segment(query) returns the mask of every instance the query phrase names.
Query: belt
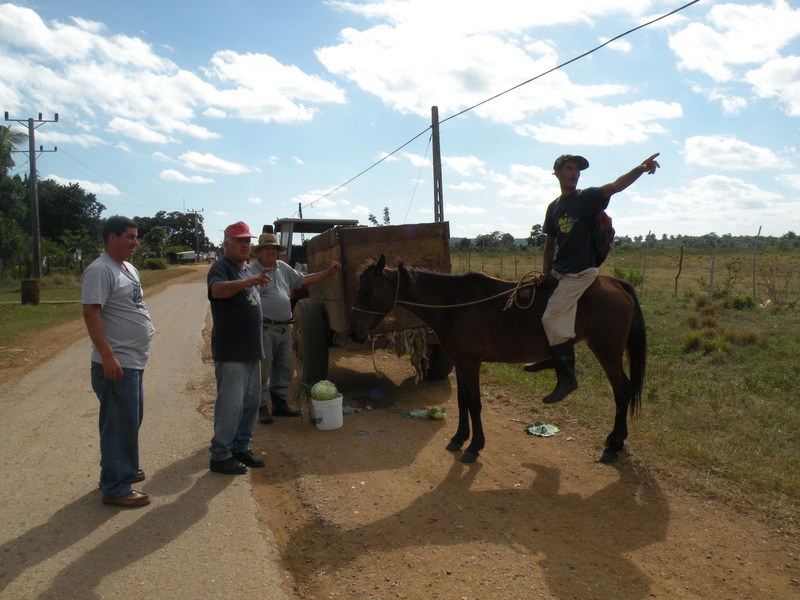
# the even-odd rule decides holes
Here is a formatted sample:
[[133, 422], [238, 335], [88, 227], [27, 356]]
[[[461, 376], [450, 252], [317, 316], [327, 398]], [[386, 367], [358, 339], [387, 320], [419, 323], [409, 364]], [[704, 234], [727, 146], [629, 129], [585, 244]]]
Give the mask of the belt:
[[266, 318], [263, 318], [263, 323], [269, 325], [289, 325], [294, 323], [294, 320], [292, 319], [280, 321]]

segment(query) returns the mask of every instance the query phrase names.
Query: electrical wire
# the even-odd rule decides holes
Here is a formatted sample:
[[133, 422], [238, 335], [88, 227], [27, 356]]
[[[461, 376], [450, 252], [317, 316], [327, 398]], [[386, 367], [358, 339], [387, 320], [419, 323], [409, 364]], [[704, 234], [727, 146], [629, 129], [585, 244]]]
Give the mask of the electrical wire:
[[[641, 29], [649, 26], [661, 20], [671, 16], [701, 1], [693, 0], [692, 1], [663, 15], [631, 29], [612, 38], [592, 49], [514, 86], [446, 118], [439, 121], [440, 125], [464, 114], [517, 89], [533, 82], [549, 74], [596, 52], [609, 44]], [[431, 129], [431, 125], [394, 151], [348, 180], [306, 205], [306, 207], [311, 207], [317, 202], [327, 197], [366, 173]]]

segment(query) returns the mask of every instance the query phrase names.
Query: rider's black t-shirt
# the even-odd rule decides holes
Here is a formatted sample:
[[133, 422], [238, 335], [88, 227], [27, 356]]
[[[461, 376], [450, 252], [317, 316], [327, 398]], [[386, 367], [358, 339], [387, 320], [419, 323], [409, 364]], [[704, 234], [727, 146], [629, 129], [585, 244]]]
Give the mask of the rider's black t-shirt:
[[597, 216], [608, 204], [608, 200], [602, 198], [600, 187], [591, 187], [582, 190], [578, 190], [567, 196], [562, 196], [550, 203], [547, 210], [543, 230], [546, 235], [553, 235], [556, 239], [556, 255], [552, 266], [558, 273], [577, 273], [596, 266], [591, 239]]

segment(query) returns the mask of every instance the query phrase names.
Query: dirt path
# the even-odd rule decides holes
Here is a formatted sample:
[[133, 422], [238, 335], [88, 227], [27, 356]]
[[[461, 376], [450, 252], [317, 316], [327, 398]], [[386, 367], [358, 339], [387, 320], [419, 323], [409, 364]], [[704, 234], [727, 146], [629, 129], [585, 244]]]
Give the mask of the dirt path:
[[[329, 376], [345, 395], [345, 404], [365, 410], [346, 416], [342, 429], [321, 432], [311, 424], [280, 418], [274, 426], [257, 426], [257, 440], [266, 453], [267, 469], [253, 473], [253, 486], [266, 525], [272, 530], [295, 579], [295, 595], [301, 598], [379, 598], [506, 599], [518, 598], [632, 600], [649, 598], [734, 599], [800, 599], [800, 561], [797, 550], [753, 521], [723, 507], [670, 490], [664, 482], [658, 481], [632, 451], [614, 466], [597, 464], [606, 430], [577, 430], [568, 423], [556, 437], [538, 439], [523, 432], [524, 423], [548, 419], [545, 408], [535, 414], [518, 410], [502, 390], [483, 389], [487, 447], [477, 465], [465, 466], [444, 449], [456, 427], [455, 383], [452, 379], [415, 386], [410, 365], [389, 355], [377, 360], [385, 378], [377, 380], [370, 357], [336, 352]], [[418, 420], [403, 418], [412, 408], [447, 407], [445, 420]]]
[[[587, 431], [565, 422], [555, 438], [536, 438], [523, 432], [523, 424], [549, 418], [546, 409], [529, 412], [503, 390], [483, 387], [487, 447], [476, 465], [465, 466], [444, 449], [456, 426], [455, 379], [416, 385], [408, 363], [382, 354], [376, 360], [384, 377], [376, 378], [371, 357], [333, 351], [330, 375], [345, 395], [345, 404], [364, 410], [345, 417], [343, 428], [326, 432], [298, 419], [278, 419], [273, 426], [256, 425], [255, 451], [266, 459], [268, 467], [232, 481], [209, 477], [206, 468], [210, 408], [214, 398], [211, 366], [203, 363], [200, 333], [207, 307], [193, 301], [204, 286], [178, 279], [168, 295], [145, 291], [160, 333], [145, 383], [153, 399], [143, 427], [143, 445], [149, 476], [144, 489], [155, 496], [151, 508], [121, 512], [99, 504], [96, 487], [96, 404], [84, 373], [89, 349], [81, 324], [65, 326], [27, 351], [34, 361], [17, 367], [22, 378], [0, 382], [0, 434], [9, 459], [0, 468], [2, 543], [0, 550], [0, 598], [101, 598], [131, 595], [141, 598], [380, 598], [502, 599], [539, 598], [556, 600], [723, 599], [786, 600], [800, 598], [800, 556], [796, 547], [758, 523], [723, 506], [673, 490], [637, 458], [635, 436], [630, 441], [630, 451], [614, 467], [597, 464], [606, 425]], [[415, 420], [402, 417], [413, 408], [446, 407], [445, 420]], [[579, 410], [580, 391], [567, 400]]]
[[[202, 269], [194, 277], [180, 278], [158, 295], [147, 289], [144, 294], [157, 330], [145, 379], [145, 417], [140, 434], [140, 457], [148, 479], [136, 486], [154, 497], [149, 507], [127, 510], [101, 504], [98, 486], [98, 404], [89, 382], [89, 342], [85, 332], [48, 338], [58, 349], [28, 347], [27, 355], [41, 357], [17, 371], [18, 376], [0, 391], [0, 434], [4, 451], [0, 475], [0, 598], [19, 599], [91, 600], [103, 598], [174, 599], [182, 600], [252, 598], [286, 600], [282, 582], [286, 574], [270, 533], [260, 527], [248, 479], [219, 476], [208, 471], [208, 442], [213, 427], [197, 410], [206, 399], [212, 368], [201, 361], [203, 323], [208, 310]], [[66, 325], [59, 332], [71, 331]]]

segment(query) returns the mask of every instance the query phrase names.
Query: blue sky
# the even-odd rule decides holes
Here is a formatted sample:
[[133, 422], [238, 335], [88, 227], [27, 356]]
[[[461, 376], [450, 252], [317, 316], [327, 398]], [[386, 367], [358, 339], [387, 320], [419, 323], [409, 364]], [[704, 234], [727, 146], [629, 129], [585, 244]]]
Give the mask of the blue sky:
[[[14, 118], [60, 118], [36, 129], [36, 144], [59, 150], [37, 158], [40, 177], [80, 184], [108, 208], [104, 215], [150, 216], [159, 210], [202, 212], [208, 237], [219, 244], [224, 226], [243, 219], [257, 233], [263, 224], [302, 212], [305, 217], [380, 218], [388, 206], [392, 224], [433, 221], [431, 106], [439, 106], [444, 212], [453, 236], [474, 236], [498, 231], [525, 238], [558, 192], [551, 164], [562, 153], [583, 154], [592, 164], [581, 178], [581, 187], [606, 184], [658, 151], [662, 169], [612, 198], [609, 210], [619, 235], [686, 234], [780, 235], [800, 229], [800, 158], [796, 145], [800, 128], [800, 7], [784, 0], [757, 2], [700, 1], [672, 16], [622, 38], [581, 59], [454, 118], [448, 118], [570, 60], [616, 36], [687, 3], [656, 0], [575, 0], [567, 5], [519, 0], [276, 0], [42, 1], [0, 3], [0, 108]], [[24, 155], [17, 155], [19, 173], [28, 169]]]

